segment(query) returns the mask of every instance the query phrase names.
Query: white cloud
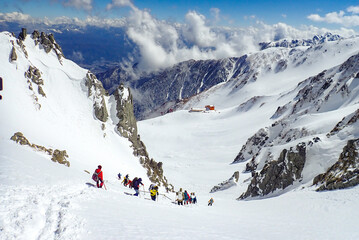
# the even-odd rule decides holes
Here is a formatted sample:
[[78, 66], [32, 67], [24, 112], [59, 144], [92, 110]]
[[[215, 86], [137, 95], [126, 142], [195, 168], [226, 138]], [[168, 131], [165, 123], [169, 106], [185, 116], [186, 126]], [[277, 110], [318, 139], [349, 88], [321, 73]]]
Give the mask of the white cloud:
[[217, 22], [221, 21], [220, 20], [220, 9], [216, 8], [211, 8], [210, 11], [211, 15], [214, 17], [214, 21]]
[[347, 27], [359, 26], [359, 16], [354, 14], [359, 13], [359, 7], [356, 7], [352, 6], [347, 9], [347, 11], [353, 13], [353, 15], [348, 15], [343, 11], [336, 12], [332, 12], [328, 13], [323, 17], [317, 14], [312, 14], [306, 17], [309, 19], [316, 22], [322, 22], [339, 24], [344, 26]]
[[114, 8], [129, 7], [133, 9], [135, 9], [136, 8], [132, 2], [131, 0], [112, 0], [112, 1], [109, 5], [108, 3], [106, 9], [109, 10], [113, 9]]
[[187, 13], [185, 18], [186, 22], [183, 29], [183, 34], [187, 40], [200, 47], [209, 47], [213, 45], [213, 41], [215, 40], [215, 35], [214, 33], [209, 26], [206, 25], [206, 17], [193, 11], [191, 11]]
[[14, 12], [10, 13], [0, 13], [0, 20], [8, 22], [14, 22], [25, 23], [34, 22], [35, 19], [29, 15], [18, 12]]
[[359, 13], [359, 6], [351, 6], [347, 8], [347, 11], [352, 13], [357, 14]]
[[62, 2], [63, 6], [68, 7], [73, 7], [77, 9], [83, 9], [87, 11], [91, 11], [93, 8], [92, 3], [93, 5], [93, 1], [91, 0], [59, 0]]
[[[295, 28], [284, 23], [280, 23], [269, 25], [259, 21], [254, 22], [252, 26], [244, 28], [222, 27], [218, 27], [211, 25], [211, 21], [207, 20], [205, 16], [195, 11], [190, 11], [186, 14], [184, 23], [175, 23], [157, 19], [151, 15], [149, 11], [139, 9], [132, 5], [128, 18], [110, 19], [95, 17], [88, 17], [84, 19], [61, 17], [53, 19], [42, 19], [34, 18], [28, 15], [19, 13], [0, 13], [0, 22], [20, 22], [26, 26], [26, 23], [40, 23], [48, 26], [65, 24], [66, 25], [73, 25], [81, 27], [91, 26], [104, 27], [120, 27], [125, 29], [129, 40], [137, 46], [135, 60], [140, 68], [147, 71], [155, 70], [173, 65], [179, 62], [191, 59], [199, 60], [202, 59], [218, 59], [228, 57], [238, 57], [251, 52], [258, 50], [258, 43], [280, 40], [285, 38], [289, 40], [296, 39], [309, 39], [316, 35], [323, 35], [328, 32], [346, 37], [356, 35], [355, 31], [344, 27], [336, 30], [323, 28], [319, 28], [312, 26], [303, 26], [299, 28]], [[344, 12], [328, 15], [328, 21], [339, 21], [346, 16]], [[324, 18], [318, 15], [312, 15], [311, 18], [322, 22]], [[133, 3], [121, 0], [121, 6], [129, 6]], [[120, 2], [113, 0], [112, 4], [119, 6]], [[73, 56], [81, 58], [80, 54], [74, 52]], [[248, 18], [255, 20], [255, 15]], [[214, 13], [219, 13], [216, 9]]]
[[80, 51], [73, 51], [72, 54], [71, 59], [72, 59], [77, 62], [81, 62], [85, 59], [84, 58], [82, 54]]

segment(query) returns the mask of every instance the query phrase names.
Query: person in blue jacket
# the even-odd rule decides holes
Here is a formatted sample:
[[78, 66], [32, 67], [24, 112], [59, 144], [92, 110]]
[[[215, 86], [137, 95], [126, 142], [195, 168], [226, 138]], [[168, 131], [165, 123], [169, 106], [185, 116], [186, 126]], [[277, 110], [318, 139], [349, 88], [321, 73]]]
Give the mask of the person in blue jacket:
[[188, 204], [189, 198], [189, 196], [186, 190], [184, 192], [184, 204]]
[[134, 179], [133, 183], [132, 181], [133, 187], [136, 193], [133, 195], [138, 196], [139, 194], [139, 185], [141, 184], [143, 187], [142, 179], [140, 178], [136, 179]]

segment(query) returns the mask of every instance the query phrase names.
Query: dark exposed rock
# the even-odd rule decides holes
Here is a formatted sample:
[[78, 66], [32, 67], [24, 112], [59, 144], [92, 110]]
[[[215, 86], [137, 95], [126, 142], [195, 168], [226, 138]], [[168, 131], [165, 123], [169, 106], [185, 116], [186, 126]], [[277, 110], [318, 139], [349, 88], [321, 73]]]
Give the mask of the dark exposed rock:
[[42, 78], [41, 79], [41, 74], [40, 70], [35, 67], [31, 66], [29, 66], [29, 68], [27, 72], [25, 72], [25, 77], [26, 77], [32, 81], [34, 83], [38, 85], [44, 85], [44, 82]]
[[26, 50], [25, 46], [22, 40], [21, 39], [17, 39], [16, 43], [17, 41], [17, 43], [20, 47], [26, 58], [28, 58], [28, 54]]
[[27, 35], [27, 29], [26, 28], [22, 28], [22, 31], [20, 33], [18, 38], [23, 41], [24, 41]]
[[61, 64], [61, 61], [64, 56], [63, 52], [61, 48], [56, 42], [54, 37], [53, 34], [46, 35], [43, 31], [40, 35], [38, 31], [35, 31], [31, 34], [36, 46], [39, 42], [44, 49], [46, 53], [48, 53], [53, 50], [56, 54]]
[[357, 139], [349, 140], [343, 150], [337, 162], [329, 168], [326, 172], [315, 177], [313, 181], [313, 185], [319, 185], [317, 191], [331, 190], [342, 189], [351, 187], [355, 186], [359, 184], [359, 157], [358, 153], [359, 147], [359, 138]]
[[334, 135], [341, 131], [345, 128], [350, 126], [357, 122], [359, 119], [359, 109], [353, 113], [345, 117], [338, 123], [336, 125], [327, 135], [327, 137], [333, 136]]
[[44, 97], [46, 97], [46, 96], [45, 92], [44, 92], [42, 87], [39, 85], [38, 86], [38, 93]]
[[55, 149], [52, 156], [51, 160], [55, 162], [57, 162], [61, 164], [63, 164], [69, 167], [70, 166], [70, 162], [67, 160], [65, 159], [69, 157], [66, 151], [67, 150], [60, 151], [62, 150]]
[[64, 165], [68, 167], [70, 167], [70, 162], [65, 158], [68, 158], [69, 157], [65, 149], [63, 151], [56, 149], [54, 150], [50, 148], [49, 149], [39, 145], [35, 144], [31, 144], [29, 140], [27, 140], [25, 136], [20, 132], [18, 132], [14, 134], [10, 139], [21, 145], [26, 145], [32, 148], [37, 151], [40, 151], [52, 156], [51, 160], [55, 162], [57, 162]]
[[30, 143], [26, 138], [21, 132], [18, 132], [14, 134], [10, 139], [21, 145], [29, 145], [30, 147]]
[[275, 67], [275, 71], [276, 73], [284, 71], [287, 67], [287, 63], [286, 60], [280, 60], [277, 64], [276, 69]]
[[262, 128], [257, 133], [247, 140], [247, 141], [245, 145], [244, 144], [241, 150], [236, 157], [232, 163], [238, 163], [243, 162], [253, 157], [257, 156], [262, 148], [263, 147], [264, 147], [267, 142], [269, 138], [268, 129]]
[[246, 164], [246, 168], [244, 172], [246, 173], [249, 172], [253, 172], [257, 169], [258, 163], [256, 163], [255, 158], [254, 156], [251, 161], [250, 161]]
[[88, 90], [88, 97], [92, 97], [93, 99], [93, 103], [94, 113], [97, 119], [98, 119], [103, 122], [106, 122], [109, 116], [105, 100], [105, 96], [109, 96], [107, 92], [103, 87], [101, 82], [97, 80], [96, 76], [89, 71], [86, 76], [85, 85], [87, 86]]
[[254, 173], [250, 184], [246, 192], [241, 195], [238, 199], [244, 199], [249, 197], [264, 196], [269, 194], [277, 190], [286, 188], [294, 183], [294, 181], [301, 179], [301, 175], [306, 159], [306, 143], [301, 143], [296, 146], [296, 150], [290, 148], [289, 150], [285, 149], [282, 151], [277, 161], [268, 161], [260, 172], [261, 173], [256, 172]]
[[147, 174], [151, 182], [158, 184], [159, 186], [163, 185], [167, 190], [173, 191], [174, 189], [173, 185], [168, 183], [167, 179], [163, 174], [162, 162], [157, 163], [154, 159], [150, 159], [146, 149], [145, 144], [141, 140], [137, 130], [137, 123], [134, 115], [133, 108], [133, 104], [132, 95], [129, 88], [125, 88], [122, 83], [114, 93], [116, 101], [116, 105], [117, 115], [119, 121], [117, 125], [117, 131], [123, 136], [129, 139], [132, 144], [132, 147], [134, 151], [134, 155], [139, 157], [141, 165], [147, 170]]
[[13, 62], [11, 61], [16, 61], [17, 60], [17, 56], [16, 51], [14, 46], [13, 45], [10, 55], [10, 61]]
[[32, 38], [34, 39], [35, 43], [35, 45], [37, 45], [41, 42], [39, 41], [40, 37], [40, 33], [38, 31], [34, 30], [34, 32], [32, 34]]
[[225, 190], [231, 187], [236, 186], [236, 182], [238, 182], [239, 177], [239, 173], [237, 170], [229, 179], [213, 187], [210, 191], [210, 193], [211, 193], [219, 191]]

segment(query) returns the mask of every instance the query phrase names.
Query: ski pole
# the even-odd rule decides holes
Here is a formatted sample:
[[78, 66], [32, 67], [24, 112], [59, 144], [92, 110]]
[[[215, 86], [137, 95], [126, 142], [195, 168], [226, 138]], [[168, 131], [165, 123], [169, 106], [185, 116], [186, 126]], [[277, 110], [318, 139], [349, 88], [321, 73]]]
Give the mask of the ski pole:
[[107, 189], [104, 182], [103, 182], [105, 190], [107, 190]]

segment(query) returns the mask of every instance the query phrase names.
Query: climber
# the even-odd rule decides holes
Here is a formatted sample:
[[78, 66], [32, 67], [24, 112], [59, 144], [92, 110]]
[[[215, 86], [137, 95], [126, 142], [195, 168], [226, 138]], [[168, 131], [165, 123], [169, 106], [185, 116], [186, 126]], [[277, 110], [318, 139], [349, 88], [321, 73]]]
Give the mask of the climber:
[[136, 193], [133, 195], [138, 196], [139, 194], [139, 185], [141, 184], [143, 187], [142, 179], [140, 178], [137, 179], [137, 176], [132, 182], [132, 186], [134, 189]]
[[103, 180], [103, 176], [102, 167], [101, 165], [98, 165], [98, 167], [95, 171], [92, 178], [93, 178], [94, 182], [95, 180], [98, 188], [102, 188], [103, 184], [104, 184]]
[[212, 197], [208, 202], [208, 206], [212, 206], [212, 205], [214, 201]]
[[129, 177], [128, 173], [124, 178], [122, 182], [124, 186], [127, 186], [129, 178]]
[[192, 204], [196, 204], [197, 201], [196, 196], [194, 192], [191, 193]]
[[183, 195], [182, 188], [180, 188], [180, 189], [177, 193], [177, 199], [178, 205], [183, 205]]
[[154, 185], [156, 186], [153, 186], [151, 190], [150, 189], [151, 199], [154, 201], [156, 201], [156, 198], [159, 193], [158, 192], [158, 186]]
[[185, 189], [183, 196], [184, 194], [184, 204], [187, 205], [189, 200], [189, 196], [186, 190]]

